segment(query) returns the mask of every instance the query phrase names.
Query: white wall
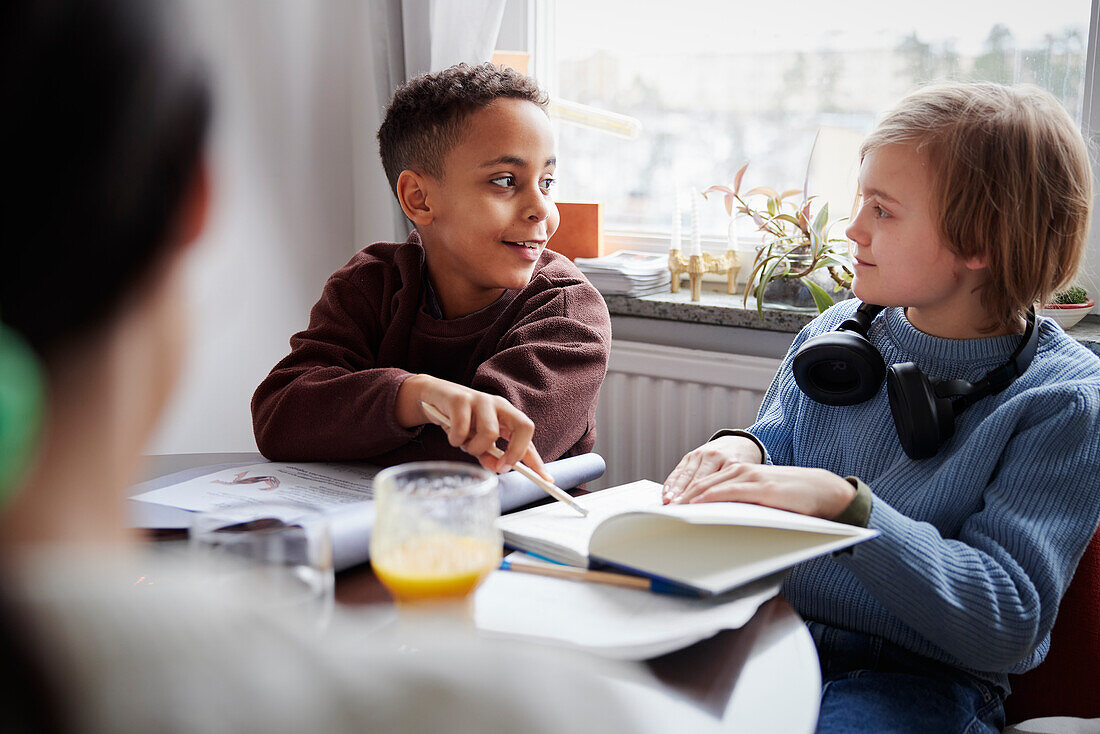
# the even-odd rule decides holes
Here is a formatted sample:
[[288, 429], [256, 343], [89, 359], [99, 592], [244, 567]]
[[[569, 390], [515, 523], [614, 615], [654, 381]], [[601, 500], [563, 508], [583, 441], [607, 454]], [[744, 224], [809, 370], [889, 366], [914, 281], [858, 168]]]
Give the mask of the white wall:
[[[502, 13], [498, 0], [483, 0], [477, 7], [463, 0], [441, 1], [437, 10], [448, 31], [428, 56], [428, 12], [422, 24], [412, 19], [425, 0], [190, 0], [195, 29], [207, 47], [216, 89], [216, 119], [211, 141], [215, 194], [211, 222], [191, 262], [191, 345], [178, 392], [148, 450], [150, 454], [255, 451], [250, 412], [251, 393], [276, 362], [289, 351], [289, 336], [307, 326], [308, 315], [328, 276], [367, 243], [405, 239], [408, 226], [390, 191], [378, 157], [376, 135], [385, 108], [408, 63], [427, 68], [437, 52], [457, 58], [485, 56], [485, 37]], [[512, 48], [522, 47], [528, 0], [514, 0], [498, 41]], [[465, 25], [450, 21], [454, 15], [471, 21]]]
[[194, 1], [198, 32], [208, 43], [216, 89], [217, 114], [211, 144], [215, 189], [211, 220], [191, 262], [191, 346], [177, 395], [149, 449], [151, 453], [255, 451], [249, 404], [254, 388], [289, 349], [288, 338], [304, 325], [327, 277], [369, 241], [393, 239], [396, 229], [392, 196], [384, 180], [373, 139], [379, 123], [379, 99], [388, 99], [391, 89], [374, 89], [360, 81], [387, 49], [355, 39], [386, 36], [378, 6], [349, 1], [317, 4], [289, 0]]

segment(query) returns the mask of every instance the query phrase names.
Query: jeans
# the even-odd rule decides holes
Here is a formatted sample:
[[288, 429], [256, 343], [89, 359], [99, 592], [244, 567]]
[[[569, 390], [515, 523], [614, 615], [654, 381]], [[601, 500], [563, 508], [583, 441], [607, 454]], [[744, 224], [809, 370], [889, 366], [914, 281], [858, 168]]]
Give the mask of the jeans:
[[875, 636], [845, 631], [814, 622], [807, 622], [816, 645], [821, 665], [823, 686], [817, 731], [821, 734], [848, 734], [852, 732], [896, 733], [975, 734], [979, 732], [999, 732], [1004, 725], [1003, 697], [996, 687], [949, 665], [925, 658]]

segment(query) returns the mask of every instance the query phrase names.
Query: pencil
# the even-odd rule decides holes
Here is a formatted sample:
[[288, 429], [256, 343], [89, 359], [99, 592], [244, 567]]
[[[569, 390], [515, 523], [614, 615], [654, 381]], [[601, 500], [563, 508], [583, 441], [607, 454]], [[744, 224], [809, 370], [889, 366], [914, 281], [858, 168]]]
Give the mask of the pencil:
[[500, 570], [507, 570], [570, 580], [591, 582], [647, 590], [651, 590], [651, 581], [646, 578], [636, 576], [592, 570], [562, 565], [542, 565], [514, 564], [506, 559], [501, 562]]
[[[515, 470], [545, 491], [553, 498], [568, 505], [583, 516], [588, 516], [588, 511], [576, 503], [568, 493], [545, 479], [521, 462], [517, 462], [514, 466]], [[433, 405], [420, 400], [420, 404], [429, 417], [438, 422], [445, 428], [450, 429], [450, 419]], [[495, 445], [490, 445], [487, 453], [499, 459], [505, 453]]]

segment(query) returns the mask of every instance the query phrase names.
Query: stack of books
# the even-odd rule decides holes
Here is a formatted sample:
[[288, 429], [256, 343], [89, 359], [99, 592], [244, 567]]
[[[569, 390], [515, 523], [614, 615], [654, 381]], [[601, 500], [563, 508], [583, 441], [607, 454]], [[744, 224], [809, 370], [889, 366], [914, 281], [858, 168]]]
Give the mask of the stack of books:
[[595, 258], [576, 258], [575, 263], [597, 290], [606, 295], [643, 296], [667, 290], [670, 282], [670, 274], [668, 270], [668, 256], [664, 254], [626, 250], [619, 250], [609, 255]]

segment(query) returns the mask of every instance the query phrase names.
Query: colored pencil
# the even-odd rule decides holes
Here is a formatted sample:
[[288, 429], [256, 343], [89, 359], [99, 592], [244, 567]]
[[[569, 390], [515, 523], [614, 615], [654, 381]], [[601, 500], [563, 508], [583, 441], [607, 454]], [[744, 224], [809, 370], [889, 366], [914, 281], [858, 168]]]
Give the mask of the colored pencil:
[[[568, 505], [583, 516], [588, 516], [588, 511], [576, 503], [568, 493], [545, 479], [521, 462], [517, 462], [514, 466], [515, 470], [545, 491], [553, 498]], [[450, 428], [450, 418], [444, 414], [436, 407], [423, 401], [419, 401], [427, 415], [446, 429]], [[498, 459], [505, 453], [495, 445], [490, 445], [488, 453]]]
[[651, 581], [643, 577], [592, 570], [563, 565], [551, 565], [515, 564], [506, 559], [501, 562], [500, 569], [556, 578], [605, 584], [647, 590], [651, 590]]

